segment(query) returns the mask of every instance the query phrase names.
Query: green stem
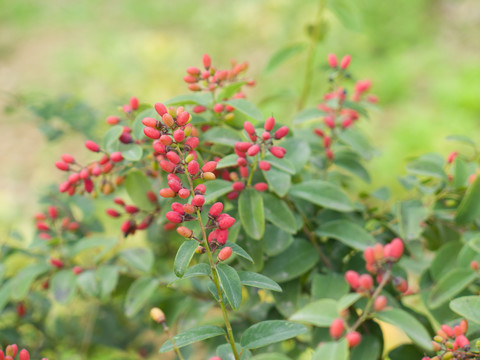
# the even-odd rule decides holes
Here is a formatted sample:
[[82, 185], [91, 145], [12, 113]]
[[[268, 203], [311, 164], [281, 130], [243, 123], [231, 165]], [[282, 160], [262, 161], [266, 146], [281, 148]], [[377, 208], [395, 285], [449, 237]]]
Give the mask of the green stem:
[[246, 186], [249, 187], [251, 184], [253, 177], [253, 175], [257, 167], [258, 157], [258, 155], [255, 155], [254, 162], [251, 167], [250, 169], [250, 173], [248, 178]]
[[[200, 211], [197, 207], [197, 219], [201, 229], [203, 240], [202, 242], [207, 254], [209, 261], [213, 277], [213, 281], [215, 285], [218, 295], [219, 299], [219, 303], [221, 308], [228, 336], [228, 340], [232, 349], [233, 355], [234, 353], [235, 360], [240, 360], [240, 357], [236, 348], [234, 336], [231, 324], [229, 320], [222, 291], [220, 286], [220, 282], [214, 259], [208, 243], [208, 239], [205, 227], [202, 220]], [[189, 183], [191, 195], [194, 196], [194, 189], [192, 180], [188, 172], [185, 163], [185, 173], [187, 177]], [[177, 148], [181, 157], [184, 163], [184, 157], [177, 143]]]
[[307, 62], [305, 68], [305, 72], [303, 88], [297, 106], [298, 110], [302, 110], [304, 107], [310, 92], [313, 79], [313, 74], [315, 58], [316, 45], [319, 33], [320, 27], [320, 20], [322, 16], [325, 5], [325, 0], [319, 0], [318, 6], [314, 22], [313, 32], [311, 35], [311, 40], [309, 46], [307, 58]]
[[171, 334], [168, 327], [165, 322], [162, 322], [162, 325], [165, 332], [170, 340], [172, 344], [173, 348], [177, 355], [180, 360], [184, 360], [184, 359], [181, 353], [174, 340], [174, 338]]

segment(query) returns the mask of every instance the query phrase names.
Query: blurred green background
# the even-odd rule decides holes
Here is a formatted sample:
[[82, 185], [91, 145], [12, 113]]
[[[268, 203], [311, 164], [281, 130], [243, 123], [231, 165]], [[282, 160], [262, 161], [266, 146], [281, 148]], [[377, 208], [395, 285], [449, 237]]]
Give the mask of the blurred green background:
[[[304, 0], [248, 0], [238, 1], [96, 0], [68, 1], [0, 0], [0, 107], [7, 109], [1, 114], [0, 169], [0, 228], [3, 236], [12, 228], [29, 228], [32, 214], [38, 209], [37, 197], [49, 182], [61, 182], [64, 175], [55, 170], [54, 163], [64, 151], [84, 157], [83, 137], [72, 131], [50, 143], [38, 128], [41, 120], [26, 108], [30, 105], [41, 106], [67, 94], [82, 111], [69, 120], [88, 133], [97, 134], [106, 128], [104, 117], [117, 112], [116, 108], [134, 94], [143, 102], [154, 103], [187, 92], [183, 79], [187, 66], [200, 66], [202, 53], [210, 53], [215, 64], [227, 67], [231, 58], [250, 63], [249, 75], [257, 81], [257, 86], [248, 92], [249, 99], [260, 106], [266, 116], [272, 113], [282, 122], [292, 121], [304, 75], [306, 53], [298, 55], [271, 72], [266, 72], [265, 67], [273, 54], [286, 45], [308, 41], [306, 28], [314, 19], [318, 1]], [[352, 54], [351, 71], [359, 78], [371, 78], [374, 85], [372, 91], [380, 97], [380, 111], [372, 112], [370, 121], [363, 121], [362, 126], [380, 153], [369, 165], [374, 180], [366, 189], [386, 185], [393, 187], [396, 198], [404, 195], [396, 179], [403, 171], [407, 158], [434, 150], [446, 155], [458, 146], [445, 140], [448, 134], [463, 134], [475, 139], [479, 136], [480, 104], [480, 5], [478, 1], [392, 0], [330, 0], [342, 11], [356, 6], [352, 23], [342, 23], [330, 10], [325, 13], [328, 31], [323, 42], [318, 45], [310, 107], [318, 103], [326, 86], [326, 54]], [[265, 102], [275, 94], [277, 100]]]

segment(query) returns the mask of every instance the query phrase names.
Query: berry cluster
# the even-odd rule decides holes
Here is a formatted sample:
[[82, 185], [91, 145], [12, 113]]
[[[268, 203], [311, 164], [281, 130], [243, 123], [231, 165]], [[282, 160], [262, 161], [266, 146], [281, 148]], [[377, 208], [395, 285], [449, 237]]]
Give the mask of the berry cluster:
[[146, 196], [155, 207], [153, 211], [145, 211], [140, 209], [136, 206], [126, 204], [124, 200], [118, 197], [113, 200], [115, 204], [122, 208], [123, 212], [117, 211], [116, 209], [110, 208], [106, 209], [106, 214], [114, 218], [118, 218], [124, 216], [128, 216], [128, 219], [123, 222], [121, 226], [121, 230], [124, 236], [133, 235], [138, 230], [144, 230], [148, 228], [161, 210], [157, 197], [153, 191], [147, 191]]
[[[339, 339], [344, 334], [345, 330], [345, 321], [341, 318], [336, 318], [332, 323], [329, 330], [331, 337], [335, 339]], [[360, 333], [356, 331], [348, 331], [345, 336], [349, 347], [352, 348], [360, 344], [362, 337]]]
[[[315, 128], [314, 133], [323, 139], [323, 146], [325, 149], [325, 155], [329, 160], [333, 160], [334, 154], [332, 150], [332, 146], [338, 131], [344, 130], [352, 126], [355, 121], [359, 119], [359, 113], [355, 110], [344, 105], [347, 98], [347, 92], [345, 88], [340, 85], [344, 78], [349, 78], [352, 76], [346, 71], [351, 61], [351, 56], [347, 55], [342, 59], [339, 67], [337, 57], [333, 54], [328, 54], [328, 62], [330, 66], [334, 71], [329, 75], [329, 80], [332, 85], [331, 91], [324, 96], [324, 102], [318, 105], [318, 108], [326, 113], [323, 119], [325, 127], [321, 128]], [[371, 86], [371, 80], [360, 80], [355, 85], [351, 101], [358, 102], [365, 100], [373, 103], [378, 101], [376, 97], [372, 95], [364, 96]]]
[[58, 208], [52, 205], [50, 205], [45, 213], [37, 213], [34, 217], [36, 221], [36, 227], [39, 232], [39, 238], [46, 240], [50, 240], [53, 236], [58, 236], [65, 232], [76, 232], [79, 228], [79, 223], [68, 216], [64, 216], [60, 218]]
[[[18, 346], [15, 344], [10, 344], [12, 345], [8, 345], [5, 349], [5, 353], [4, 351], [0, 349], [0, 360], [13, 360], [16, 358], [17, 354], [18, 353], [18, 360], [30, 360], [30, 356], [29, 352], [25, 349], [22, 349], [19, 353], [18, 352]], [[49, 360], [45, 358], [44, 358], [41, 360]]]
[[[139, 101], [137, 97], [131, 97], [128, 104], [124, 104], [121, 108], [126, 117], [130, 120], [133, 120], [135, 111], [139, 109]], [[132, 130], [128, 126], [124, 126], [123, 132], [119, 139], [123, 143], [127, 144], [133, 142], [132, 138], [130, 134]], [[106, 118], [106, 123], [113, 126], [117, 125], [122, 123], [122, 120], [119, 116], [111, 115]]]
[[461, 360], [470, 359], [478, 359], [480, 358], [479, 354], [470, 351], [470, 342], [465, 335], [468, 330], [468, 320], [462, 319], [459, 324], [454, 326], [453, 328], [445, 324], [437, 331], [437, 335], [433, 338], [432, 344], [434, 349], [437, 353], [437, 355], [431, 358], [429, 357], [425, 357], [421, 360], [440, 360], [463, 359]]

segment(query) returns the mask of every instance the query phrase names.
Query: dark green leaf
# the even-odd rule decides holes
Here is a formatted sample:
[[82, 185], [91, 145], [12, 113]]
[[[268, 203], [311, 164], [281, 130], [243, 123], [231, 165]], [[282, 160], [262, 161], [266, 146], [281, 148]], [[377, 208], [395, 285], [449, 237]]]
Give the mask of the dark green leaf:
[[143, 154], [143, 150], [141, 146], [136, 144], [130, 144], [126, 145], [122, 145], [119, 150], [120, 150], [124, 158], [129, 161], [137, 161], [141, 159]]
[[419, 348], [412, 344], [404, 344], [406, 345], [401, 345], [396, 348], [392, 350], [388, 353], [388, 358], [391, 360], [395, 360], [416, 359], [420, 359], [422, 358], [424, 354], [424, 350]]
[[235, 166], [237, 166], [237, 159], [239, 158], [238, 155], [234, 154], [230, 154], [222, 158], [217, 164], [216, 169], [220, 169]]
[[468, 188], [459, 206], [458, 206], [455, 218], [456, 223], [461, 225], [465, 225], [475, 220], [480, 214], [480, 176], [477, 176], [472, 184]]
[[276, 282], [281, 283], [298, 277], [313, 267], [319, 259], [319, 255], [313, 246], [306, 241], [299, 239], [295, 239], [291, 246], [278, 256], [269, 259], [266, 263], [263, 272], [267, 276], [271, 278]]
[[276, 282], [265, 276], [257, 273], [246, 271], [239, 271], [238, 275], [242, 284], [248, 286], [281, 292], [282, 290], [280, 286]]
[[253, 104], [249, 101], [244, 99], [233, 99], [228, 101], [224, 101], [224, 103], [234, 107], [236, 111], [238, 111], [243, 114], [255, 120], [259, 121], [263, 121], [263, 115], [259, 109]]
[[334, 319], [338, 317], [339, 315], [337, 307], [337, 301], [333, 299], [320, 299], [309, 304], [304, 307], [296, 312], [289, 318], [290, 320], [315, 325], [319, 327], [329, 327]]
[[280, 49], [270, 58], [265, 70], [267, 73], [275, 69], [283, 63], [295, 55], [299, 54], [306, 48], [306, 44], [302, 43], [297, 43], [295, 44], [291, 44]]
[[145, 210], [153, 210], [155, 207], [153, 203], [149, 200], [147, 196], [147, 192], [152, 190], [151, 184], [149, 180], [144, 173], [138, 170], [133, 170], [128, 173], [125, 179], [125, 187], [130, 198], [140, 209]]
[[56, 273], [52, 278], [50, 283], [54, 299], [58, 302], [62, 304], [66, 304], [72, 299], [75, 294], [76, 290], [76, 277], [74, 273], [70, 270], [61, 270]]
[[243, 334], [240, 342], [243, 348], [254, 349], [262, 347], [297, 336], [308, 331], [305, 326], [292, 322], [280, 320], [271, 320], [258, 323], [248, 328]]
[[291, 245], [294, 240], [293, 236], [287, 232], [282, 230], [277, 227], [267, 223], [264, 237], [265, 247], [265, 253], [270, 256], [274, 256], [279, 254]]
[[368, 334], [362, 334], [362, 340], [359, 345], [351, 349], [351, 357], [350, 355], [351, 360], [375, 360], [379, 358], [380, 353], [381, 349], [381, 345], [379, 340], [376, 336]]
[[242, 225], [247, 234], [254, 239], [258, 240], [262, 238], [265, 230], [265, 216], [262, 195], [257, 191], [253, 189], [245, 189], [240, 195], [238, 202], [239, 214]]
[[323, 224], [316, 230], [316, 234], [320, 236], [325, 236], [337, 239], [347, 245], [356, 249], [363, 250], [366, 248], [375, 244], [375, 239], [366, 231], [358, 225], [348, 220], [341, 219], [328, 222]]
[[462, 159], [460, 158], [456, 158], [454, 164], [454, 174], [453, 178], [454, 186], [457, 188], [461, 188], [466, 187], [469, 174], [466, 162]]
[[334, 184], [320, 180], [311, 180], [309, 181], [293, 185], [290, 189], [289, 193], [291, 196], [300, 198], [322, 207], [344, 212], [353, 211], [353, 206], [347, 194], [343, 192], [343, 190]]
[[474, 271], [468, 268], [457, 268], [445, 274], [433, 288], [428, 299], [428, 302], [431, 308], [435, 309], [451, 299], [476, 280], [477, 276]]
[[449, 305], [452, 310], [458, 314], [475, 323], [480, 324], [480, 296], [465, 296], [452, 300]]
[[405, 311], [398, 309], [388, 309], [377, 313], [376, 317], [380, 320], [390, 324], [398, 327], [406, 333], [410, 338], [414, 342], [421, 347], [427, 350], [431, 350], [431, 337], [427, 331], [424, 327], [416, 318]]
[[[229, 343], [218, 346], [216, 350], [216, 354], [223, 360], [235, 360], [235, 357], [232, 350], [231, 345]], [[247, 349], [243, 349], [239, 343], [235, 343], [235, 346], [238, 353], [241, 353], [240, 360], [246, 360], [251, 359], [251, 352]]]
[[279, 228], [292, 234], [296, 233], [296, 221], [294, 216], [292, 212], [286, 203], [282, 200], [271, 194], [267, 193], [263, 193], [263, 200], [265, 215], [266, 219], [275, 225]]
[[234, 254], [243, 258], [253, 263], [254, 262], [251, 256], [241, 247], [235, 243], [228, 241], [227, 242], [225, 246], [231, 247]]
[[205, 183], [206, 188], [205, 203], [208, 204], [212, 203], [220, 197], [232, 191], [232, 182], [219, 179], [214, 180]]
[[361, 179], [367, 183], [370, 183], [371, 179], [369, 173], [365, 168], [355, 157], [347, 156], [341, 156], [339, 153], [338, 157], [336, 154], [334, 161], [335, 165], [336, 165], [348, 171]]
[[5, 307], [8, 303], [11, 296], [12, 292], [14, 289], [15, 278], [13, 278], [0, 284], [0, 313], [2, 312]]
[[182, 243], [176, 255], [174, 262], [174, 272], [177, 276], [181, 278], [184, 274], [199, 244], [197, 240], [187, 240]]
[[159, 282], [158, 280], [150, 277], [143, 277], [139, 278], [132, 283], [128, 290], [125, 301], [125, 314], [129, 317], [131, 317], [138, 313], [147, 303], [158, 288]]
[[416, 200], [408, 200], [397, 203], [394, 211], [397, 215], [398, 221], [398, 233], [402, 239], [406, 240], [410, 240], [417, 239], [424, 230], [420, 223], [430, 214], [424, 205], [420, 201]]
[[238, 309], [241, 303], [242, 297], [242, 288], [240, 279], [235, 269], [225, 264], [221, 263], [217, 265], [218, 276], [219, 275], [222, 287], [229, 302], [233, 309], [236, 310]]
[[[185, 331], [173, 337], [173, 338], [178, 349], [188, 345], [204, 340], [218, 336], [225, 335], [225, 331], [221, 328], [217, 326], [209, 325], [205, 325], [196, 328]], [[173, 343], [169, 340], [163, 344], [159, 351], [161, 353], [173, 350]]]
[[337, 300], [349, 292], [350, 287], [345, 280], [343, 275], [339, 274], [331, 273], [329, 274], [315, 274], [312, 280], [312, 297], [315, 301], [317, 299], [328, 298]]

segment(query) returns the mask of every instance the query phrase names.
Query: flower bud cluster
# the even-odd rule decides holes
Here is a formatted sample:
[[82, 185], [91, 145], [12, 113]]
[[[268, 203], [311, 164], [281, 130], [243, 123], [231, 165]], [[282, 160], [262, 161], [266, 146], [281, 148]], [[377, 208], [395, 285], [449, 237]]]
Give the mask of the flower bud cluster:
[[65, 232], [75, 232], [79, 230], [80, 225], [77, 221], [73, 220], [68, 216], [61, 216], [60, 217], [61, 213], [57, 207], [50, 205], [45, 213], [41, 212], [34, 215], [36, 222], [36, 227], [39, 232], [39, 238], [45, 240], [49, 240], [56, 236], [60, 235]]
[[[18, 347], [16, 344], [6, 345], [5, 351], [4, 351], [0, 349], [0, 360], [16, 360], [14, 359], [23, 360], [30, 360], [30, 356], [29, 352], [25, 349], [22, 349], [19, 353], [18, 351]], [[41, 360], [49, 360], [45, 358], [44, 358]], [[17, 355], [18, 353], [18, 357], [17, 359]]]

